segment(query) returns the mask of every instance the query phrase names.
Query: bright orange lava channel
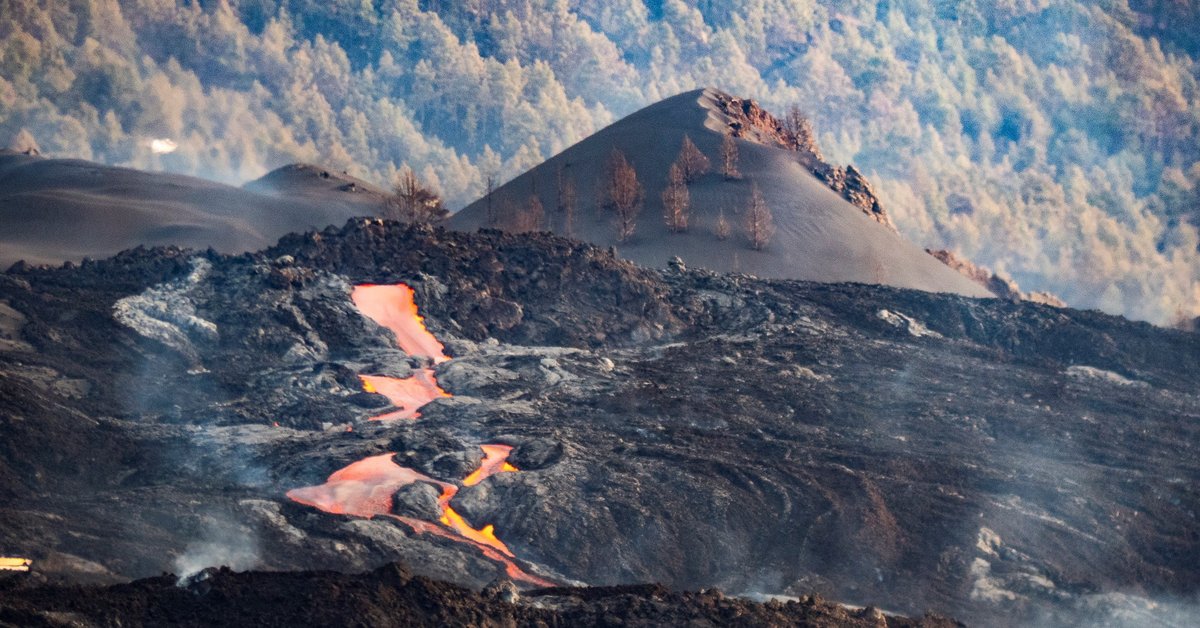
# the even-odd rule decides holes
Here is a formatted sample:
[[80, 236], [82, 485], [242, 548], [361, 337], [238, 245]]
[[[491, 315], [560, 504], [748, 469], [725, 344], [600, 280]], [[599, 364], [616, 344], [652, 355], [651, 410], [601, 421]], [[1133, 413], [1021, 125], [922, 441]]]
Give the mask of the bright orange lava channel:
[[[492, 524], [475, 529], [449, 505], [459, 489], [456, 485], [435, 479], [395, 463], [391, 452], [359, 460], [333, 473], [324, 484], [294, 489], [286, 493], [290, 499], [329, 513], [362, 517], [387, 516], [403, 522], [415, 530], [474, 545], [487, 557], [503, 564], [509, 577], [541, 586], [551, 586], [555, 583], [526, 573], [513, 562], [514, 555], [496, 535]], [[409, 355], [426, 357], [436, 364], [451, 359], [443, 353], [444, 346], [426, 330], [413, 300], [414, 291], [406, 285], [357, 285], [352, 292], [352, 300], [361, 313], [394, 332], [398, 345]], [[360, 374], [363, 391], [385, 395], [397, 410], [370, 418], [379, 421], [420, 418], [419, 409], [433, 399], [451, 396], [438, 386], [433, 369], [424, 367], [405, 379]], [[428, 521], [392, 514], [393, 496], [399, 488], [418, 481], [440, 486], [440, 526]], [[463, 480], [464, 485], [472, 486], [499, 472], [514, 472], [518, 469], [506, 461], [513, 447], [489, 444], [480, 446], [485, 456], [479, 468]]]
[[433, 400], [442, 397], [451, 396], [437, 385], [433, 369], [420, 369], [411, 377], [402, 379], [370, 375], [359, 375], [364, 391], [384, 395], [398, 410], [371, 417], [372, 421], [387, 421], [419, 418], [420, 414], [418, 409]]
[[480, 445], [485, 455], [480, 467], [463, 480], [464, 486], [473, 486], [498, 472], [514, 472], [519, 470], [506, 460], [513, 448], [505, 445], [489, 444], [491, 445]]
[[[429, 533], [459, 541], [470, 542], [481, 550], [485, 556], [504, 564], [509, 577], [543, 586], [552, 586], [553, 583], [524, 572], [511, 560], [515, 555], [495, 536], [494, 527], [490, 524], [478, 529], [472, 527], [448, 504], [459, 489], [455, 485], [437, 480], [412, 469], [394, 463], [392, 453], [384, 453], [355, 462], [333, 473], [324, 484], [294, 489], [287, 492], [287, 498], [329, 513], [365, 517], [386, 516], [399, 520], [419, 532]], [[438, 502], [443, 514], [439, 520], [446, 528], [441, 528], [423, 520], [391, 514], [394, 493], [402, 487], [418, 480], [439, 486], [442, 492]]]
[[444, 353], [444, 347], [425, 327], [414, 300], [414, 292], [409, 286], [402, 284], [393, 285], [356, 285], [351, 294], [352, 301], [361, 313], [394, 333], [399, 347], [410, 355], [429, 357], [435, 364], [450, 360]]
[[[352, 300], [361, 313], [378, 324], [392, 331], [400, 348], [410, 355], [428, 358], [435, 364], [450, 360], [444, 353], [444, 347], [425, 327], [414, 300], [414, 290], [403, 284], [390, 285], [361, 285], [354, 288], [351, 295]], [[423, 367], [410, 377], [402, 379], [373, 375], [360, 375], [364, 391], [384, 395], [398, 409], [371, 418], [371, 420], [384, 421], [415, 419], [420, 416], [418, 409], [433, 399], [451, 396], [438, 386], [433, 369]]]
[[32, 561], [26, 558], [12, 557], [0, 557], [0, 571], [29, 571]]

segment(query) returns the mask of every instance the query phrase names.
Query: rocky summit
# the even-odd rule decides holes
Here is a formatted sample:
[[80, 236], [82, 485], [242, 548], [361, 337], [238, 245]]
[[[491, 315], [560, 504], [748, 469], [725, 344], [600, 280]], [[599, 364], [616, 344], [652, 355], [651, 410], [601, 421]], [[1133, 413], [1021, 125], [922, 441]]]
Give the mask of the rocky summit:
[[[364, 619], [409, 611], [413, 623], [669, 623], [771, 625], [902, 625], [929, 610], [974, 624], [1178, 621], [1200, 580], [1198, 435], [1200, 336], [1093, 312], [862, 284], [823, 284], [696, 271], [677, 261], [661, 271], [637, 267], [606, 250], [545, 234], [459, 233], [358, 218], [339, 228], [288, 236], [266, 251], [234, 256], [169, 248], [135, 249], [104, 260], [53, 268], [17, 264], [0, 279], [0, 555], [28, 558], [32, 565], [0, 582], [0, 622], [23, 626], [71, 621], [128, 625], [145, 608], [147, 625], [306, 617], [297, 608], [327, 604]], [[354, 301], [355, 286], [402, 286], [408, 301], [376, 314]], [[202, 569], [220, 564], [243, 570], [333, 570], [292, 575]], [[873, 609], [859, 611], [818, 603], [816, 596]], [[408, 333], [419, 337], [427, 351], [404, 350]], [[407, 565], [351, 576], [397, 560]]]

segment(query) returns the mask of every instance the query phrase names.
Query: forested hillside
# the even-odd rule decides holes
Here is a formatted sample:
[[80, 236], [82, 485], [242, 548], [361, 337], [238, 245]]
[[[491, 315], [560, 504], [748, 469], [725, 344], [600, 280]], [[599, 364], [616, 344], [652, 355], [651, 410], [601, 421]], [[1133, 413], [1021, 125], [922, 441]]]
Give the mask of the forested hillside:
[[[383, 183], [407, 163], [459, 208], [482, 193], [487, 176], [510, 178], [637, 107], [705, 84], [750, 97], [779, 112], [796, 103], [812, 117], [828, 158], [861, 167], [877, 188], [901, 233], [924, 246], [948, 248], [1011, 275], [1026, 289], [1055, 291], [1071, 304], [1162, 322], [1200, 313], [1200, 238], [1194, 225], [1200, 217], [1199, 11], [1193, 3], [1146, 0], [791, 2], [772, 0], [717, 1], [447, 0], [232, 0], [188, 2], [169, 0], [1, 0], [0, 5], [0, 139], [47, 153], [243, 182], [290, 161], [317, 161]], [[152, 139], [171, 139], [178, 149], [162, 155], [151, 150]]]

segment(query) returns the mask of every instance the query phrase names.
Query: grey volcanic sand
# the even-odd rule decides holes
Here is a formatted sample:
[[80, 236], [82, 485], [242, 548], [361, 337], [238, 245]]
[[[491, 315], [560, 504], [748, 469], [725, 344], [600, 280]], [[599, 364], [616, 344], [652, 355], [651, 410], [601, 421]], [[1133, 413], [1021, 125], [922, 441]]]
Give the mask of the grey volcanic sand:
[[[242, 189], [193, 177], [106, 166], [82, 160], [45, 158], [0, 150], [0, 266], [5, 267], [17, 261], [54, 264], [86, 257], [101, 258], [138, 245], [174, 245], [232, 253], [261, 249], [287, 233], [343, 223], [349, 217], [378, 214], [383, 193], [358, 180], [310, 166], [285, 166]], [[353, 189], [341, 189], [353, 182]]]
[[[600, 131], [497, 189], [493, 198], [494, 207], [508, 200], [523, 207], [535, 191], [546, 210], [546, 228], [563, 232], [561, 217], [555, 213], [558, 169], [575, 180], [578, 199], [573, 236], [604, 246], [616, 246], [618, 255], [644, 265], [663, 266], [673, 256], [680, 256], [687, 264], [713, 270], [742, 272], [768, 278], [793, 278], [826, 282], [861, 282], [983, 297], [992, 295], [861, 212], [823, 184], [796, 161], [796, 153], [738, 138], [742, 181], [727, 181], [719, 174], [720, 148], [726, 121], [713, 99], [716, 92], [710, 88], [677, 95], [641, 110]], [[596, 184], [602, 177], [605, 162], [614, 147], [621, 149], [634, 166], [645, 189], [645, 202], [633, 240], [618, 244], [612, 218], [596, 209]], [[670, 167], [686, 133], [709, 158], [715, 170], [690, 186], [691, 224], [687, 234], [671, 234], [664, 225], [660, 197]], [[774, 214], [777, 231], [769, 246], [761, 252], [750, 250], [741, 231], [742, 216], [753, 183], [757, 183]], [[451, 217], [450, 225], [469, 231], [486, 225], [486, 204], [479, 200]], [[712, 232], [721, 208], [734, 231], [730, 238], [720, 242]]]

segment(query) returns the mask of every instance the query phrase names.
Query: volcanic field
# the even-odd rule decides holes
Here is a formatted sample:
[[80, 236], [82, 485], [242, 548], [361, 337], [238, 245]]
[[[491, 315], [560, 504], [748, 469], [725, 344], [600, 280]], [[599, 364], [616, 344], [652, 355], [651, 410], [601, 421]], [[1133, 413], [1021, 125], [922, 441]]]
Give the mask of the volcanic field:
[[[22, 569], [0, 579], [0, 623], [191, 624], [357, 619], [378, 626], [405, 612], [412, 623], [671, 623], [777, 625], [903, 625], [927, 610], [986, 625], [1162, 617], [1200, 583], [1200, 540], [1196, 536], [1200, 336], [1092, 312], [877, 286], [759, 279], [672, 266], [662, 271], [637, 267], [604, 250], [546, 234], [459, 233], [358, 218], [339, 228], [286, 237], [270, 250], [235, 256], [170, 248], [134, 249], [108, 259], [52, 268], [19, 264], [0, 276], [0, 494], [0, 568]], [[830, 605], [814, 597], [885, 609], [890, 615]]]

